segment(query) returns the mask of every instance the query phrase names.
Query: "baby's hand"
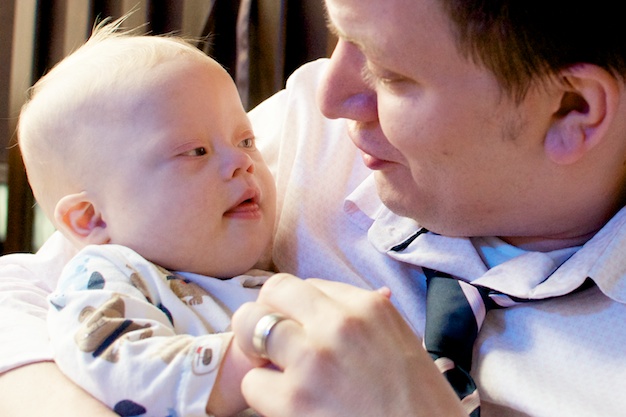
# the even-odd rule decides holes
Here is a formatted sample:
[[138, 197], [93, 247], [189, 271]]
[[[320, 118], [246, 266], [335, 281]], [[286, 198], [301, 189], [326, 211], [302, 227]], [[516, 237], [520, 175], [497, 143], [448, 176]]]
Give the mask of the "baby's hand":
[[391, 290], [387, 287], [386, 286], [382, 287], [375, 291], [384, 296], [388, 299], [390, 299], [392, 295], [392, 294]]

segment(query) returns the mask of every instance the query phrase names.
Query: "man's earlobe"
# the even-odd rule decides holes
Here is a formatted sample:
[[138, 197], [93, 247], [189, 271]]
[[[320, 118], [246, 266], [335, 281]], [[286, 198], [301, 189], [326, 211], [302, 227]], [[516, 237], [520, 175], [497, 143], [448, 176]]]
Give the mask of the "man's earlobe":
[[561, 74], [563, 81], [558, 109], [554, 112], [552, 122], [545, 139], [545, 151], [549, 158], [557, 164], [572, 164], [584, 157], [587, 152], [602, 142], [617, 112], [621, 91], [619, 81], [607, 71], [597, 66], [589, 64], [579, 64], [564, 70]]
[[101, 214], [95, 205], [87, 197], [85, 192], [68, 195], [60, 199], [55, 208], [55, 219], [58, 227], [69, 237], [83, 246], [90, 244], [101, 244], [108, 243], [110, 239], [108, 233], [106, 226]]

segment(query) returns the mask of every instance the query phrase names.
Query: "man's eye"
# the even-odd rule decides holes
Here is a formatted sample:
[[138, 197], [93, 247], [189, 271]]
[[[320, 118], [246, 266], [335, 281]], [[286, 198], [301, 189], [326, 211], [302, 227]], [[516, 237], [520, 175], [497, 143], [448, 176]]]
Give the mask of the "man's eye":
[[374, 89], [379, 86], [391, 87], [393, 84], [402, 82], [407, 81], [404, 77], [390, 72], [377, 70], [376, 72], [365, 63], [361, 71], [361, 76], [363, 80], [368, 86], [369, 88]]
[[199, 147], [183, 153], [182, 155], [185, 156], [202, 156], [207, 154], [207, 151], [205, 147]]
[[253, 138], [247, 138], [240, 142], [240, 146], [244, 148], [254, 148], [255, 142]]

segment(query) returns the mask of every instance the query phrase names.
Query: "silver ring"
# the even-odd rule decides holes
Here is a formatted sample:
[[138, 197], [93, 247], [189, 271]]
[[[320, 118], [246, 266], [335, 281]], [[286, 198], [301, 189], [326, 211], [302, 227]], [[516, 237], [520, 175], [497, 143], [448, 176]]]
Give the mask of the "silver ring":
[[257, 323], [253, 332], [252, 343], [257, 354], [264, 359], [269, 359], [267, 349], [267, 341], [274, 326], [281, 321], [285, 320], [286, 317], [278, 313], [271, 313], [262, 317]]

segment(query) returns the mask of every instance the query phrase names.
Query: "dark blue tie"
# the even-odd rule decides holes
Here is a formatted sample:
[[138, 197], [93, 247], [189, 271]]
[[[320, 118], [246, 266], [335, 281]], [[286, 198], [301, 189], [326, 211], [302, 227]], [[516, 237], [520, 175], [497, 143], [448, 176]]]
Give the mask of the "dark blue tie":
[[[510, 296], [488, 288], [459, 280], [448, 274], [423, 267], [427, 282], [426, 319], [424, 338], [424, 346], [458, 395], [467, 413], [472, 417], [480, 417], [480, 400], [475, 383], [470, 375], [472, 363], [473, 347], [487, 312], [493, 309], [508, 307], [533, 300]], [[422, 228], [403, 242], [393, 247], [391, 251], [399, 252], [403, 251], [422, 234], [428, 233], [427, 229]], [[594, 286], [594, 281], [588, 278], [579, 287], [556, 297], [562, 296], [568, 293], [577, 292]]]
[[475, 384], [469, 373], [471, 369], [473, 346], [487, 311], [499, 307], [489, 296], [491, 291], [487, 288], [474, 286], [465, 282], [461, 282], [449, 275], [424, 268], [427, 281], [426, 323], [424, 338], [424, 345], [437, 365], [459, 396], [465, 409], [471, 417], [478, 417], [480, 413], [480, 401]]
[[[509, 306], [517, 303], [512, 298], [484, 287], [474, 286], [466, 282], [460, 281], [450, 275], [426, 268], [422, 268], [427, 280], [426, 320], [424, 338], [424, 346], [460, 398], [464, 408], [471, 417], [480, 417], [480, 400], [475, 383], [470, 375], [473, 347], [487, 311], [496, 308]], [[428, 229], [422, 228], [403, 242], [390, 250], [400, 252], [404, 250], [420, 235], [428, 233]]]

